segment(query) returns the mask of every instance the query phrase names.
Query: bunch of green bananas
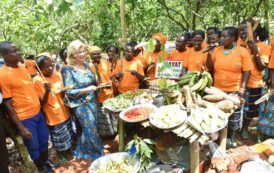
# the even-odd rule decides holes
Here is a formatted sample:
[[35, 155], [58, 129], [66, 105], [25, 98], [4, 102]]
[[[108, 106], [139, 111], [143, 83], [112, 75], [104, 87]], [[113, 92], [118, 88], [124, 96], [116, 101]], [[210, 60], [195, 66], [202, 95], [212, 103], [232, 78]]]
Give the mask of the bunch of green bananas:
[[212, 86], [213, 82], [213, 80], [210, 74], [206, 71], [201, 72], [197, 71], [193, 71], [183, 76], [178, 83], [179, 86], [181, 87], [185, 85], [189, 85], [191, 87], [191, 91], [201, 91], [207, 86]]

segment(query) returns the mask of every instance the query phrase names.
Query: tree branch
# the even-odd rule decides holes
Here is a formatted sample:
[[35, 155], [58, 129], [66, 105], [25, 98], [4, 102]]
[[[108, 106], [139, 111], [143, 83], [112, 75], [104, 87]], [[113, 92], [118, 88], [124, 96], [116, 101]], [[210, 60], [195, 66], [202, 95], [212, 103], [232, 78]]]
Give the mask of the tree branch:
[[[161, 1], [162, 0], [157, 0], [158, 3], [164, 7], [168, 16], [168, 18], [169, 18], [174, 22], [180, 26], [183, 30], [187, 30], [188, 28], [188, 24], [185, 19], [183, 15], [175, 10], [170, 8], [166, 5], [165, 0]], [[187, 26], [184, 25], [173, 17], [171, 16], [170, 11], [172, 11], [176, 13], [181, 14], [179, 15], [184, 18], [181, 19], [183, 19]]]
[[259, 10], [259, 9], [263, 2], [263, 0], [260, 0], [256, 6], [256, 8], [252, 14], [252, 16], [256, 16], [256, 15]]

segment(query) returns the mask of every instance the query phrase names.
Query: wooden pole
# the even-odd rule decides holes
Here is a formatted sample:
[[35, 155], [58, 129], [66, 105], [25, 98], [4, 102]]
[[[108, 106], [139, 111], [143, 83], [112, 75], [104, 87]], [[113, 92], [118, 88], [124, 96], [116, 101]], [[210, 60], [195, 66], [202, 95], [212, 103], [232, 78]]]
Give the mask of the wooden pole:
[[126, 34], [126, 27], [125, 12], [125, 0], [120, 0], [120, 12], [121, 24], [122, 34], [121, 45], [124, 49], [125, 48], [127, 35]]
[[118, 118], [119, 133], [118, 131], [119, 135], [119, 151], [121, 151], [119, 152], [124, 151], [124, 142], [125, 134], [124, 123], [122, 119], [120, 118]]
[[265, 21], [264, 26], [268, 31], [269, 29], [269, 0], [264, 0], [264, 15]]
[[220, 131], [220, 148], [224, 151], [226, 151], [226, 147], [227, 137], [227, 132], [228, 130], [226, 126], [225, 128]]
[[190, 161], [191, 173], [199, 173], [200, 156], [199, 153], [200, 155], [200, 151], [199, 142], [196, 140], [191, 143], [190, 144], [190, 159], [191, 159]]

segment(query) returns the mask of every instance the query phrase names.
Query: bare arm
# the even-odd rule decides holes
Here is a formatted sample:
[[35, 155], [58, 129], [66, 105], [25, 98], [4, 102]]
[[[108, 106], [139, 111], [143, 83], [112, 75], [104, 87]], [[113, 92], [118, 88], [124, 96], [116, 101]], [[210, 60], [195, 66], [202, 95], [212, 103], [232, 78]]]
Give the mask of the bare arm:
[[50, 90], [51, 90], [51, 84], [50, 83], [46, 83], [44, 84], [45, 92], [44, 94], [40, 99], [41, 106], [43, 106], [47, 103]]
[[31, 133], [22, 123], [19, 119], [18, 120], [17, 114], [14, 109], [13, 109], [11, 104], [12, 100], [11, 98], [7, 98], [9, 99], [4, 99], [3, 103], [8, 114], [13, 123], [15, 124], [18, 129], [20, 134], [23, 137], [21, 138], [30, 139], [32, 138], [32, 134]]
[[248, 41], [248, 47], [250, 48], [252, 56], [253, 54], [254, 56], [255, 64], [258, 70], [262, 71], [263, 69], [264, 71], [265, 65], [261, 60], [258, 49], [257, 45], [250, 41], [249, 43]]
[[209, 71], [212, 72], [213, 72], [214, 68], [214, 63], [212, 59], [212, 54], [209, 52], [207, 56], [206, 63], [206, 65]]
[[242, 83], [241, 84], [240, 95], [243, 99], [244, 98], [247, 85], [247, 83], [249, 79], [250, 75], [250, 71], [244, 71], [242, 72], [243, 74]]

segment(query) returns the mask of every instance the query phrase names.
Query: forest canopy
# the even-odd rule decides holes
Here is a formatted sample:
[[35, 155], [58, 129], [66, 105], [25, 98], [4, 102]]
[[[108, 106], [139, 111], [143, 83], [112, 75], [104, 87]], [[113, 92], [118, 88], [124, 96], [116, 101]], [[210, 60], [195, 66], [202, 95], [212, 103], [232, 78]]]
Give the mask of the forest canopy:
[[[120, 5], [120, 0], [1, 0], [0, 5], [0, 36], [1, 40], [8, 40], [16, 43], [21, 48], [22, 52], [29, 54], [36, 54], [43, 51], [57, 52], [61, 47], [66, 47], [69, 42], [75, 39], [79, 39], [87, 43], [99, 46], [104, 49], [110, 44], [118, 44], [118, 40], [121, 36]], [[269, 27], [274, 17], [274, 0], [232, 0], [230, 1], [222, 0], [130, 0], [125, 0], [125, 4], [127, 33], [127, 39], [132, 40], [141, 41], [148, 40], [153, 33], [158, 32], [162, 32], [168, 36], [169, 40], [173, 40], [183, 32], [195, 29], [204, 29], [210, 26], [216, 26], [221, 28], [231, 25], [237, 26], [241, 20], [253, 16], [259, 17], [261, 22], [264, 26]]]

